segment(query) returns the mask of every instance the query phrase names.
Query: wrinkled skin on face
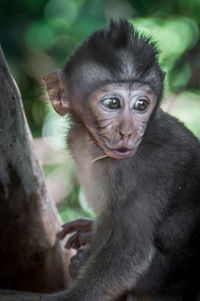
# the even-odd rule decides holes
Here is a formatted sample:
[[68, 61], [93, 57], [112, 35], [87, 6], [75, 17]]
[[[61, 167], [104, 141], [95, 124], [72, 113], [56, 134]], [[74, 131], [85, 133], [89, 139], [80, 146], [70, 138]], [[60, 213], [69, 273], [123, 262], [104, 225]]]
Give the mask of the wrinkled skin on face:
[[152, 90], [147, 85], [135, 84], [130, 86], [126, 85], [112, 84], [96, 91], [91, 94], [88, 101], [91, 109], [93, 121], [93, 126], [87, 126], [90, 133], [96, 142], [106, 155], [109, 157], [117, 159], [124, 159], [134, 155], [143, 137], [147, 123], [156, 104], [156, 98]]

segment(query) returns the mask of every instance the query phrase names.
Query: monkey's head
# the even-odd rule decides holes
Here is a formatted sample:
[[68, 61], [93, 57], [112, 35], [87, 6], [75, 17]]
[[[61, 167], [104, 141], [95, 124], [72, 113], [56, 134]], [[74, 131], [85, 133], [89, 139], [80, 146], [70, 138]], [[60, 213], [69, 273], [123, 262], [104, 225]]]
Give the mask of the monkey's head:
[[42, 77], [46, 84], [50, 100], [56, 112], [63, 116], [69, 112], [72, 118], [82, 124], [87, 130], [95, 142], [109, 158], [123, 159], [134, 155], [145, 131], [148, 122], [159, 103], [162, 96], [164, 73], [160, 69], [157, 59], [158, 52], [154, 44], [147, 38], [138, 34], [127, 21], [122, 21], [118, 23], [111, 22], [110, 27], [106, 30], [100, 30], [91, 35], [74, 53], [70, 58], [62, 72], [58, 71]]

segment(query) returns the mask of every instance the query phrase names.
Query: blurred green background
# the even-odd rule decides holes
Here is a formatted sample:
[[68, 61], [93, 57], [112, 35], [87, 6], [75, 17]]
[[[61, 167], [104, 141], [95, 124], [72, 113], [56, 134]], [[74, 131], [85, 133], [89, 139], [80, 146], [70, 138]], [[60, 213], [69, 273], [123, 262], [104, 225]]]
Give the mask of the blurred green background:
[[58, 207], [64, 222], [81, 216], [92, 216], [77, 181], [75, 169], [70, 155], [66, 150], [66, 135], [69, 124], [69, 119], [57, 116], [44, 100], [42, 89], [41, 76], [55, 69], [63, 67], [67, 59], [75, 48], [93, 31], [108, 24], [111, 19], [127, 18], [138, 29], [149, 35], [153, 35], [161, 51], [160, 58], [161, 67], [168, 73], [165, 82], [165, 92], [163, 104], [163, 109], [181, 120], [200, 138], [200, 39], [199, 31], [200, 27], [200, 0], [134, 0], [46, 0], [18, 0], [14, 1], [0, 0], [0, 40], [8, 63], [22, 93], [26, 115], [34, 138], [34, 144], [46, 176], [49, 189]]

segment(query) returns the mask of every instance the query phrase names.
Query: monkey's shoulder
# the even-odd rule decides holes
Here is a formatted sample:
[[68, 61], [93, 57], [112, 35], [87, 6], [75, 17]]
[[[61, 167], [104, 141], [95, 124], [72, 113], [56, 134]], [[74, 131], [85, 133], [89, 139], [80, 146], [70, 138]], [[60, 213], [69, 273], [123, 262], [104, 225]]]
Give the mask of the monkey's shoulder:
[[182, 123], [174, 117], [160, 110], [158, 117], [153, 120], [152, 124], [148, 127], [140, 149], [141, 155], [140, 165], [145, 172], [149, 175], [149, 173], [157, 175], [156, 179], [167, 179], [167, 186], [170, 192], [184, 188], [184, 192], [191, 193], [191, 190], [198, 191], [198, 195], [200, 192], [199, 184], [200, 178], [200, 144], [198, 140], [188, 128]]
[[[166, 128], [166, 130], [165, 134], [167, 134], [167, 131], [169, 136], [169, 133], [172, 139], [177, 139], [179, 143], [181, 143], [186, 144], [191, 143], [196, 146], [200, 148], [200, 144], [198, 140], [194, 135], [186, 126], [186, 125], [177, 118], [161, 110], [160, 111], [159, 117], [160, 125], [165, 128]], [[174, 140], [172, 140], [172, 143], [174, 143]]]
[[160, 109], [158, 116], [153, 121], [150, 125], [145, 134], [145, 141], [150, 142], [151, 140], [152, 149], [154, 145], [161, 146], [162, 151], [167, 152], [176, 152], [180, 156], [184, 155], [189, 158], [188, 154], [194, 155], [200, 158], [200, 143], [197, 138], [183, 123], [176, 118], [161, 110]]

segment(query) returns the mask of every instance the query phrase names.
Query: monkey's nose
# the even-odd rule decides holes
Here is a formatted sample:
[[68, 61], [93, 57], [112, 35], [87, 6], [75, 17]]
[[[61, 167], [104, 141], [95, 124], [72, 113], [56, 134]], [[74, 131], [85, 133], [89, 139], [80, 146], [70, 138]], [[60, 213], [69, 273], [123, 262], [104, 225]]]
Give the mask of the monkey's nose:
[[133, 133], [132, 130], [129, 131], [121, 129], [119, 132], [120, 136], [123, 138], [130, 138], [130, 137], [132, 134]]

